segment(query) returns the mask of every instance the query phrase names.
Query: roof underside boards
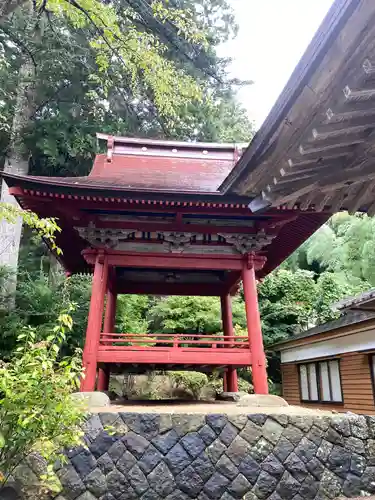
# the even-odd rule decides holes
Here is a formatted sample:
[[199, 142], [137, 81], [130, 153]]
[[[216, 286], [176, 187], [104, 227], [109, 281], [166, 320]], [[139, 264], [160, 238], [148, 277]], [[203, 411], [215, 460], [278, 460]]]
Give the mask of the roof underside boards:
[[375, 0], [336, 0], [264, 124], [227, 178], [219, 189], [225, 193], [236, 193], [254, 199], [249, 206], [254, 212], [268, 206], [298, 206], [304, 210], [328, 211], [335, 212], [343, 208], [353, 212], [360, 210], [366, 211], [371, 215], [375, 213]]

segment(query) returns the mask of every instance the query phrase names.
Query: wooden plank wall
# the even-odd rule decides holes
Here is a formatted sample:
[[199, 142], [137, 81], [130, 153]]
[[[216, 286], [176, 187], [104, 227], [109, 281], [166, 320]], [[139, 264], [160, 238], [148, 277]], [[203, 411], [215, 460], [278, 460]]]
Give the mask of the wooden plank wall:
[[298, 368], [298, 364], [286, 364], [281, 366], [282, 376], [283, 396], [290, 405], [300, 405], [312, 408], [331, 409], [341, 412], [346, 412], [348, 411], [365, 414], [375, 414], [374, 394], [371, 379], [369, 360], [369, 355], [361, 353], [348, 353], [340, 356], [340, 367], [342, 387], [344, 401], [344, 405], [315, 403], [307, 403], [301, 404], [299, 387]]

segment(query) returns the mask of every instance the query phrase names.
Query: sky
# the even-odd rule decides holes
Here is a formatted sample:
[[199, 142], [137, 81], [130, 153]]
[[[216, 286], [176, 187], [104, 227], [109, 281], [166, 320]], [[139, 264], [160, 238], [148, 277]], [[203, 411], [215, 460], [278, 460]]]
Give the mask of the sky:
[[260, 126], [269, 112], [316, 31], [334, 0], [231, 0], [239, 27], [239, 33], [236, 39], [228, 42], [220, 48], [220, 55], [232, 58], [231, 72], [233, 76], [246, 80], [253, 80], [254, 84], [240, 90], [238, 95], [239, 99], [246, 108], [251, 119], [255, 121], [256, 125]]

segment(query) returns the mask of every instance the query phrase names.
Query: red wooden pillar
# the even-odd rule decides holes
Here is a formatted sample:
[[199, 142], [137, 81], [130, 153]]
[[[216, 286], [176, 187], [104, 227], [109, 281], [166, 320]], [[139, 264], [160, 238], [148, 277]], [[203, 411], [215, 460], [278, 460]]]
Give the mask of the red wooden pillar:
[[[115, 329], [116, 309], [117, 294], [115, 290], [116, 285], [115, 280], [115, 275], [114, 268], [109, 268], [108, 273], [108, 282], [106, 298], [106, 304], [104, 320], [103, 333], [113, 333]], [[97, 388], [98, 391], [108, 391], [109, 387], [110, 371], [110, 367], [108, 364], [104, 364], [98, 367]]]
[[[228, 294], [221, 296], [221, 301], [222, 321], [224, 337], [227, 336], [234, 336], [233, 322], [231, 302], [231, 296]], [[237, 370], [232, 367], [228, 367], [226, 374], [224, 371], [223, 389], [224, 391], [233, 392], [238, 392], [238, 387]], [[234, 343], [234, 340], [231, 342]]]
[[242, 275], [248, 334], [251, 353], [252, 379], [253, 377], [254, 391], [257, 394], [268, 394], [268, 386], [266, 366], [266, 360], [264, 350], [259, 309], [258, 304], [254, 262], [247, 256], [243, 263]]
[[228, 370], [224, 369], [223, 374], [223, 392], [228, 392], [228, 388], [227, 375], [227, 371]]
[[110, 368], [108, 364], [103, 364], [101, 367], [100, 365], [98, 369], [97, 386], [97, 390], [102, 392], [107, 391], [108, 391], [109, 387], [110, 372]]
[[114, 333], [116, 316], [116, 308], [117, 296], [115, 278], [114, 268], [110, 268], [110, 275], [109, 273], [110, 279], [108, 285], [106, 299], [107, 297], [106, 304], [106, 308], [105, 312], [103, 332], [106, 333]]
[[84, 377], [81, 382], [81, 392], [87, 392], [94, 391], [95, 387], [97, 367], [97, 353], [98, 349], [102, 324], [105, 292], [107, 288], [108, 266], [107, 257], [101, 253], [96, 256], [92, 288], [85, 343], [83, 354], [83, 366], [85, 370]]

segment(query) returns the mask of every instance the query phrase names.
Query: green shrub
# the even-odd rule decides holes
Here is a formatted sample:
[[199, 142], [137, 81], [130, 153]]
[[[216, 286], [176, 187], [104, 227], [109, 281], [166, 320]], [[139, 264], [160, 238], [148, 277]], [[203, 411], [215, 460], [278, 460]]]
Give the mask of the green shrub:
[[169, 373], [169, 375], [174, 384], [176, 388], [183, 388], [190, 392], [193, 395], [194, 399], [199, 399], [200, 394], [203, 387], [208, 384], [208, 378], [206, 374], [198, 372], [188, 371], [174, 371]]
[[37, 452], [46, 460], [46, 474], [41, 478], [51, 489], [54, 485], [53, 465], [58, 459], [63, 460], [62, 449], [80, 444], [83, 433], [81, 427], [84, 417], [83, 409], [73, 399], [70, 394], [77, 389], [81, 373], [81, 354], [77, 352], [71, 358], [60, 358], [60, 348], [66, 338], [66, 333], [72, 329], [72, 319], [66, 312], [58, 316], [58, 321], [52, 333], [44, 340], [38, 339], [34, 329], [29, 328], [18, 337], [18, 346], [9, 363], [0, 362], [0, 488], [5, 484], [17, 466], [23, 462], [31, 454]]

